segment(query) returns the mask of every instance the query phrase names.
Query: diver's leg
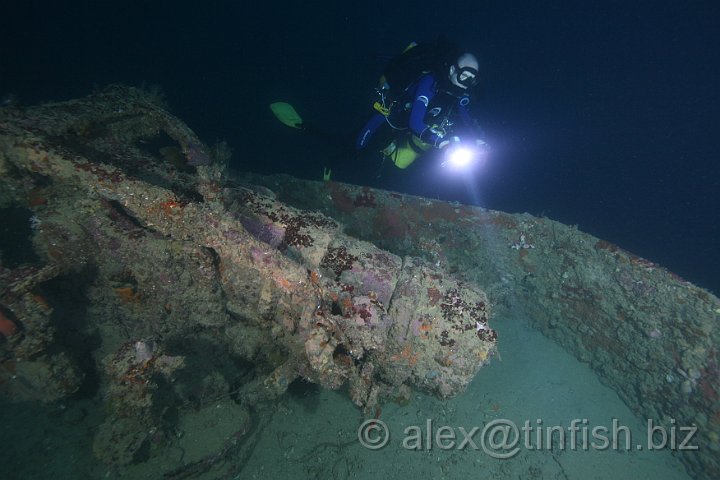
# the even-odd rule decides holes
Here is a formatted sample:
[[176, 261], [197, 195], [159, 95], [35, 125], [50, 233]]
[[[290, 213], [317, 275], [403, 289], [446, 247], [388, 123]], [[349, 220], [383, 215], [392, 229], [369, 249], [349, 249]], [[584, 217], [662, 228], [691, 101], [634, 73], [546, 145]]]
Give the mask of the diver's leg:
[[377, 130], [387, 123], [385, 116], [379, 113], [375, 113], [368, 121], [360, 132], [357, 138], [356, 145], [357, 150], [363, 150], [367, 149]]

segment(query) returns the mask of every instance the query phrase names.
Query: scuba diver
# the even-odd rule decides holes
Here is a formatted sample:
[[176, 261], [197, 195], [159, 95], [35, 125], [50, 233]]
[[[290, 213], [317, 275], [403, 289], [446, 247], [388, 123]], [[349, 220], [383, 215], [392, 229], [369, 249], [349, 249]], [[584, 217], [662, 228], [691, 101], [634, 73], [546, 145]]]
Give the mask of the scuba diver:
[[[473, 88], [479, 83], [479, 62], [472, 53], [460, 53], [458, 48], [441, 36], [433, 42], [417, 44], [413, 42], [401, 53], [388, 62], [380, 79], [380, 85], [376, 90], [378, 97], [373, 106], [375, 112], [362, 129], [355, 142], [355, 150], [360, 155], [382, 155], [383, 159], [390, 159], [397, 168], [404, 169], [411, 165], [417, 158], [433, 149], [443, 151], [444, 164], [463, 167], [475, 159], [487, 149], [487, 145], [482, 139], [481, 129], [470, 114], [469, 107]], [[344, 151], [348, 146], [344, 136], [334, 135], [302, 119], [290, 104], [277, 102], [270, 105], [273, 114], [284, 124], [302, 131], [309, 135], [322, 137], [328, 142], [340, 147], [345, 143], [346, 147], [338, 149]], [[330, 180], [330, 171], [326, 168], [323, 176], [325, 180]]]
[[419, 157], [432, 149], [443, 150], [447, 161], [453, 163], [471, 160], [468, 156], [476, 155], [487, 148], [478, 124], [470, 115], [469, 108], [472, 90], [479, 82], [479, 62], [472, 53], [457, 53], [458, 49], [441, 37], [433, 43], [419, 44], [411, 43], [402, 54], [391, 61], [386, 68], [377, 91], [379, 98], [374, 105], [376, 112], [369, 120], [358, 135], [356, 146], [358, 151], [380, 152], [398, 168], [405, 169]]

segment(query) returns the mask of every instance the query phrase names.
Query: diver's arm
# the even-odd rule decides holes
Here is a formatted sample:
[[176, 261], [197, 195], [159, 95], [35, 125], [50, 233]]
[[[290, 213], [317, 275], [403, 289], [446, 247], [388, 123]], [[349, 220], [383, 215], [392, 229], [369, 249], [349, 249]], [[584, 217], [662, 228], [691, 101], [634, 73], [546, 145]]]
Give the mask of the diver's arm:
[[430, 130], [430, 126], [424, 123], [427, 112], [428, 105], [434, 94], [432, 87], [435, 81], [433, 76], [429, 74], [424, 76], [419, 80], [414, 93], [414, 97], [411, 109], [409, 121], [409, 127], [416, 136], [426, 143], [435, 145], [440, 138], [438, 135]]

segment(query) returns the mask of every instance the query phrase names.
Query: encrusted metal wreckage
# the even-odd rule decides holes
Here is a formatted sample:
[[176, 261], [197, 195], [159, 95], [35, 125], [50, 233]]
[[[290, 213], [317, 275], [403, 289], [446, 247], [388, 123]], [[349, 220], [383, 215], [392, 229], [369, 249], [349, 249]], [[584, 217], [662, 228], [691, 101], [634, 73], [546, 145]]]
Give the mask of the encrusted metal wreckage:
[[[0, 144], [4, 210], [21, 209], [29, 229], [24, 244], [34, 258], [27, 265], [4, 265], [1, 273], [3, 334], [0, 392], [16, 400], [55, 400], [74, 393], [95, 368], [101, 372], [101, 387], [112, 408], [96, 439], [97, 455], [110, 463], [131, 463], [151, 430], [161, 431], [159, 412], [170, 407], [194, 402], [187, 390], [206, 380], [219, 395], [231, 391], [240, 404], [248, 407], [280, 395], [298, 378], [334, 389], [347, 385], [353, 402], [372, 415], [383, 400], [409, 396], [411, 387], [446, 397], [460, 393], [496, 350], [496, 335], [488, 325], [490, 307], [486, 294], [420, 259], [396, 255], [344, 234], [340, 224], [325, 215], [284, 205], [267, 189], [221, 182], [221, 166], [212, 163], [207, 149], [184, 125], [131, 89], [111, 88], [86, 99], [28, 109], [4, 111], [0, 121]], [[222, 379], [187, 377], [219, 352], [243, 368], [235, 369], [217, 361]], [[179, 164], [157, 152], [173, 149], [193, 165]], [[156, 405], [158, 388], [168, 388], [172, 394], [161, 396], [168, 405]], [[93, 337], [92, 347], [83, 341]], [[80, 352], [72, 348], [85, 343]]]
[[97, 457], [114, 466], [134, 462], [152, 439], [151, 455], [160, 452], [169, 433], [167, 412], [191, 408], [207, 396], [231, 396], [245, 414], [284, 393], [295, 380], [335, 389], [346, 387], [351, 400], [369, 415], [375, 415], [383, 401], [408, 399], [413, 388], [446, 398], [458, 394], [497, 352], [497, 335], [488, 323], [491, 309], [527, 316], [535, 326], [593, 367], [639, 416], [699, 426], [698, 451], [682, 457], [690, 469], [713, 478], [719, 476], [720, 370], [718, 355], [718, 298], [657, 266], [604, 241], [545, 218], [504, 213], [343, 184], [307, 182], [283, 176], [229, 178], [217, 151], [204, 145], [187, 126], [136, 89], [114, 86], [82, 99], [27, 108], [0, 109], [0, 215], [9, 221], [0, 268], [0, 393], [16, 401], [63, 399], [94, 382], [110, 408], [94, 439]]

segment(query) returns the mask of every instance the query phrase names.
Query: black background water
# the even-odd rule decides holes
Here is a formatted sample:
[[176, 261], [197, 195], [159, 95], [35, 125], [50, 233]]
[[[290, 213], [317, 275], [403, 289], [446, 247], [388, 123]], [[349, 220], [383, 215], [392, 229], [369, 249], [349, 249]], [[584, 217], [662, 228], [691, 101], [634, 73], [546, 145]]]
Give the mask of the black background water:
[[398, 52], [411, 40], [427, 40], [443, 32], [481, 57], [484, 82], [475, 109], [493, 148], [492, 160], [470, 189], [463, 182], [438, 176], [432, 162], [420, 162], [404, 173], [380, 168], [377, 162], [357, 162], [350, 154], [333, 170], [336, 179], [465, 202], [477, 198], [484, 207], [514, 212], [527, 211], [569, 223], [659, 263], [701, 286], [720, 292], [720, 254], [718, 246], [720, 195], [720, 94], [720, 37], [715, 2], [658, 1], [560, 2], [500, 1], [439, 3], [435, 2], [287, 2], [75, 2], [71, 6], [47, 2], [12, 2], [4, 4], [0, 34], [0, 95], [15, 94], [23, 104], [85, 96], [94, 88], [114, 82], [161, 85], [172, 110], [210, 143], [223, 138], [235, 149], [234, 167], [265, 173], [283, 172], [319, 180], [324, 158], [338, 153], [321, 141], [305, 137], [275, 122], [266, 105], [275, 100], [291, 101], [305, 118], [350, 136], [368, 117], [373, 88], [382, 69], [382, 58]]

